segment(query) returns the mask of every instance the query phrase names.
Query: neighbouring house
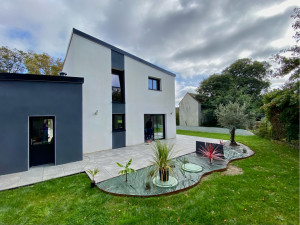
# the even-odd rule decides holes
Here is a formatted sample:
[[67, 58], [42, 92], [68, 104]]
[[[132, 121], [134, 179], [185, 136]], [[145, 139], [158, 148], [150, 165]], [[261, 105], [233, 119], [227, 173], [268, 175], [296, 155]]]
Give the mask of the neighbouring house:
[[179, 103], [179, 122], [180, 126], [201, 126], [203, 119], [202, 111], [201, 106], [201, 100], [197, 99], [195, 94], [189, 93], [187, 92], [185, 96], [183, 98]]
[[31, 167], [46, 164], [53, 164], [57, 165], [82, 160], [83, 155], [82, 148], [82, 85], [85, 79], [77, 77], [50, 76], [42, 75], [0, 73], [0, 103], [1, 107], [0, 114], [0, 175], [25, 171]]
[[[168, 139], [176, 137], [175, 111], [175, 74], [170, 72], [133, 55], [87, 34], [73, 28], [63, 67], [63, 71], [74, 76], [84, 77], [85, 81], [83, 87], [83, 152], [87, 153], [92, 152], [144, 143], [146, 139]], [[148, 130], [149, 122], [151, 122], [152, 130], [150, 138]]]

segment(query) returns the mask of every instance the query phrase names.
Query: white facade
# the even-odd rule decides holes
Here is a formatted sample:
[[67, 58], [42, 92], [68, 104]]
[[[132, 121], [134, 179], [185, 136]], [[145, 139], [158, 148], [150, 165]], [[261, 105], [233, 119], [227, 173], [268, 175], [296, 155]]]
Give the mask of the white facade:
[[202, 115], [201, 110], [201, 103], [192, 96], [192, 94], [188, 93], [186, 93], [186, 94], [180, 102], [179, 105], [179, 120], [180, 126], [200, 126], [201, 124]]
[[[85, 153], [108, 149], [112, 149], [112, 110], [111, 51], [109, 47], [98, 43], [83, 36], [73, 33], [70, 41], [63, 68], [63, 72], [66, 72], [70, 76], [84, 77], [83, 94], [83, 152]], [[125, 104], [126, 140], [126, 146], [144, 143], [144, 114], [165, 114], [165, 136], [167, 139], [176, 137], [175, 109], [175, 77], [135, 59], [129, 54], [124, 56]], [[148, 76], [160, 79], [161, 83], [161, 91], [148, 90]]]

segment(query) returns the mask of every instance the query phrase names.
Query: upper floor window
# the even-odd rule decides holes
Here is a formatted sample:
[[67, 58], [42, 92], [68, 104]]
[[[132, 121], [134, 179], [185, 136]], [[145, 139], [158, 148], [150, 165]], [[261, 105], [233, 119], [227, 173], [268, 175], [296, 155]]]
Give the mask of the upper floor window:
[[112, 101], [115, 102], [124, 102], [123, 90], [123, 78], [122, 74], [113, 73], [111, 79], [112, 77]]
[[148, 89], [151, 90], [161, 90], [160, 85], [161, 87], [160, 83], [160, 79], [153, 78], [149, 77], [148, 80]]

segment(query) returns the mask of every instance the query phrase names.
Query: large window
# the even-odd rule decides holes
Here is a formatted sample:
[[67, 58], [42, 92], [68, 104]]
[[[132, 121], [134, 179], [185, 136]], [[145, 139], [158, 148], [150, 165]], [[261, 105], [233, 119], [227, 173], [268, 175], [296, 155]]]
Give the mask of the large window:
[[160, 87], [160, 79], [153, 78], [149, 77], [148, 80], [148, 89], [151, 90], [161, 90]]
[[125, 115], [123, 114], [113, 114], [112, 117], [112, 130], [115, 131], [124, 131], [125, 129]]

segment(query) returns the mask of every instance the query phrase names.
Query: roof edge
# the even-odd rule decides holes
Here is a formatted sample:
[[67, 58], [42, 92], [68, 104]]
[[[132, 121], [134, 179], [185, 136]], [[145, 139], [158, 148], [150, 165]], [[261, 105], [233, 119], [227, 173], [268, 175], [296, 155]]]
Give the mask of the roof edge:
[[0, 73], [0, 81], [29, 81], [48, 82], [68, 83], [77, 83], [81, 84], [84, 83], [84, 78], [80, 77], [76, 77], [53, 75], [47, 75], [35, 74], [31, 74], [11, 73]]
[[162, 68], [136, 56], [129, 53], [114, 46], [103, 41], [85, 33], [74, 28], [73, 29], [73, 34], [76, 34], [82, 37], [94, 42], [110, 49], [117, 52], [127, 56], [142, 63], [151, 67], [159, 70], [162, 72], [166, 73], [171, 76], [176, 77], [176, 74], [173, 73]]

